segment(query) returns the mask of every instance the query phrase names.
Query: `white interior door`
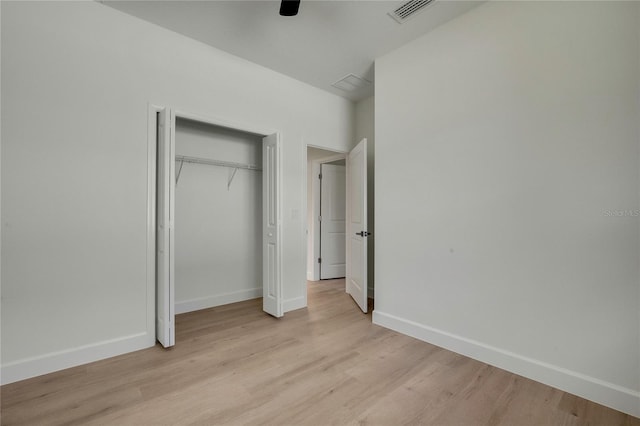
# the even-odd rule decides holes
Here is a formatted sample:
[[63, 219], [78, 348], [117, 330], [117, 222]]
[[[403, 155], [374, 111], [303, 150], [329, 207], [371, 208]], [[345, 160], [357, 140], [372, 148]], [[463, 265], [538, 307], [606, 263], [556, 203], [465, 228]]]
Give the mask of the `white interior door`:
[[368, 236], [367, 226], [367, 140], [363, 139], [349, 154], [347, 158], [347, 254], [347, 260], [346, 289], [359, 306], [363, 312], [367, 313], [367, 234]]
[[321, 194], [320, 223], [321, 231], [320, 254], [320, 279], [343, 278], [346, 274], [345, 231], [346, 213], [346, 196], [345, 192], [346, 166], [327, 164], [321, 164]]
[[279, 200], [280, 190], [280, 175], [279, 171], [280, 145], [278, 135], [273, 134], [263, 138], [263, 310], [274, 317], [279, 317], [283, 316], [281, 269], [281, 212]]
[[165, 348], [175, 345], [175, 329], [174, 325], [175, 311], [174, 296], [175, 292], [174, 279], [174, 248], [175, 164], [174, 160], [175, 152], [175, 118], [172, 111], [165, 109], [160, 112], [158, 117], [157, 152], [157, 210], [156, 261], [156, 338]]

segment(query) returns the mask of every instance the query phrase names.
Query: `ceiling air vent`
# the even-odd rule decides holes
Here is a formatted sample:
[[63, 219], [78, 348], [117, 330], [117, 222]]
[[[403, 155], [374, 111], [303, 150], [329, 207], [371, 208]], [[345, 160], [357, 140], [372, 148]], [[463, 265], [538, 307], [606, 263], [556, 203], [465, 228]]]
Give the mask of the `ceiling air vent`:
[[410, 0], [388, 14], [393, 18], [399, 23], [404, 23], [408, 18], [424, 8], [436, 0]]
[[355, 75], [353, 74], [349, 74], [336, 82], [332, 84], [332, 86], [345, 91], [350, 92], [355, 91], [359, 89], [367, 86], [371, 84], [371, 81]]

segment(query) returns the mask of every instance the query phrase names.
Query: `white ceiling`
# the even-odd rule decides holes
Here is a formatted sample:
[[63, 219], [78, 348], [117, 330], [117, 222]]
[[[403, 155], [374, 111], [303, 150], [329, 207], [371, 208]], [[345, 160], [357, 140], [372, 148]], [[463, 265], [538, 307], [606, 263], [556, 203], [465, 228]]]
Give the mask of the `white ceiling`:
[[405, 2], [385, 0], [370, 1], [356, 0], [301, 0], [299, 15], [292, 17], [279, 16], [279, 1], [268, 0], [250, 1], [244, 0], [222, 1], [164, 0], [118, 1], [105, 0], [101, 3], [174, 31], [340, 96], [356, 101], [373, 94], [373, 85], [348, 93], [331, 85], [351, 73], [374, 82], [373, 62], [376, 58], [399, 47], [481, 3], [480, 1], [437, 0], [400, 25], [387, 14]]

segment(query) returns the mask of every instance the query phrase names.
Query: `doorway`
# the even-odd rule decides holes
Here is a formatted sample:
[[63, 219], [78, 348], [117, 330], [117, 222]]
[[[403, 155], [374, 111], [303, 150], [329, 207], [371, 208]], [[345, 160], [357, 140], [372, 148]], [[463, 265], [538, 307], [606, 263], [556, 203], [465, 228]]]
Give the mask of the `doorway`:
[[367, 228], [367, 147], [367, 142], [365, 138], [349, 153], [331, 151], [307, 145], [305, 161], [307, 172], [307, 229], [307, 253], [306, 264], [308, 281], [315, 281], [345, 277], [345, 290], [365, 313], [369, 310], [367, 266], [367, 237], [371, 234]]
[[312, 147], [307, 147], [307, 227], [308, 231], [307, 256], [307, 279], [311, 281], [326, 279], [342, 278], [346, 276], [346, 253], [345, 228], [346, 206], [346, 153], [340, 153]]
[[[262, 157], [261, 162], [262, 183], [261, 188], [261, 226], [256, 226], [260, 233], [255, 243], [261, 245], [261, 255], [260, 288], [263, 299], [263, 311], [275, 317], [283, 316], [281, 269], [281, 184], [280, 137], [277, 131], [230, 123], [224, 120], [197, 115], [164, 107], [149, 105], [149, 215], [150, 219], [148, 253], [148, 258], [152, 263], [153, 290], [156, 307], [154, 314], [157, 340], [165, 347], [173, 346], [175, 342], [176, 247], [175, 227], [176, 184], [184, 170], [184, 163], [226, 167], [229, 171], [224, 183], [229, 191], [239, 169], [256, 171], [258, 165], [229, 161], [222, 161], [202, 156], [176, 155], [176, 128], [179, 121], [194, 123], [195, 127], [216, 126], [226, 132], [249, 134], [261, 144]], [[218, 241], [219, 244], [233, 245], [234, 241]]]

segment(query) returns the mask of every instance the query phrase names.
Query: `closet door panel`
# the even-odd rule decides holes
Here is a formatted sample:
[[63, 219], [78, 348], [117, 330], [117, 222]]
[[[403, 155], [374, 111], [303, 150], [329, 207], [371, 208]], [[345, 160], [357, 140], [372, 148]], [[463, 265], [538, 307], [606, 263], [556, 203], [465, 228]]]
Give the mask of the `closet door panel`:
[[278, 135], [274, 134], [264, 138], [263, 143], [263, 262], [263, 310], [273, 316], [278, 317], [283, 316], [282, 301], [281, 268], [281, 216], [279, 199], [280, 193], [280, 180], [279, 163], [280, 149]]
[[175, 135], [172, 124], [174, 120], [171, 110], [163, 110], [158, 114], [157, 139], [157, 209], [156, 264], [156, 338], [165, 348], [175, 345], [174, 308], [174, 209], [175, 183]]

